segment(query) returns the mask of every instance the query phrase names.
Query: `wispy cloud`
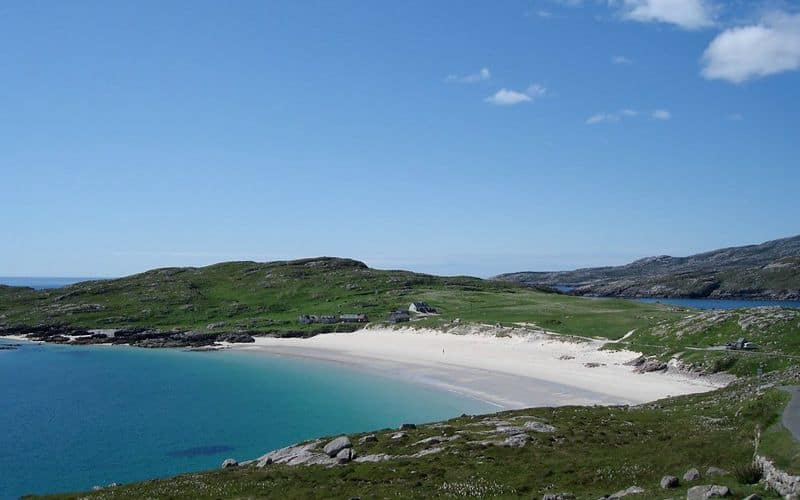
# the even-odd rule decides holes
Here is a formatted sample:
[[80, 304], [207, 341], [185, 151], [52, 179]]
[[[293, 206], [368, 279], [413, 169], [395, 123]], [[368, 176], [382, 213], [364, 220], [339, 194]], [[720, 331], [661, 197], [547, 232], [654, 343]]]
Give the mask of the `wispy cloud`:
[[762, 18], [759, 23], [747, 26], [730, 28], [717, 35], [705, 51], [702, 60], [702, 74], [705, 78], [725, 80], [734, 83], [741, 83], [749, 80], [800, 69], [800, 14], [793, 15], [783, 12], [772, 12]]
[[463, 75], [450, 74], [446, 78], [446, 82], [459, 83], [474, 83], [482, 81], [486, 81], [491, 79], [491, 72], [487, 67], [483, 67], [477, 72], [469, 74]]
[[509, 106], [527, 102], [531, 102], [545, 95], [547, 91], [546, 87], [537, 83], [529, 86], [526, 90], [521, 92], [504, 88], [501, 89], [494, 94], [486, 98], [485, 102], [495, 105], [502, 106]]
[[731, 121], [742, 121], [744, 120], [744, 116], [742, 114], [738, 113], [732, 113], [727, 115], [727, 119]]
[[662, 109], [657, 109], [659, 110], [656, 110], [651, 113], [651, 117], [656, 120], [667, 120], [671, 119], [672, 115], [670, 111]]
[[615, 123], [620, 121], [620, 116], [616, 114], [610, 113], [599, 113], [589, 117], [585, 122], [588, 125], [595, 125], [605, 123]]
[[[619, 122], [625, 119], [632, 119], [636, 118], [642, 113], [636, 109], [626, 108], [612, 113], [606, 112], [594, 114], [585, 120], [585, 124], [590, 125], [606, 124]], [[657, 120], [669, 120], [671, 117], [671, 113], [667, 110], [659, 109], [651, 112], [650, 117]]]
[[717, 7], [709, 0], [609, 0], [610, 5], [620, 7], [622, 18], [640, 22], [655, 22], [672, 24], [688, 30], [694, 30], [714, 25], [714, 14]]
[[611, 62], [614, 64], [619, 65], [627, 65], [632, 64], [632, 60], [626, 57], [617, 55], [611, 58]]

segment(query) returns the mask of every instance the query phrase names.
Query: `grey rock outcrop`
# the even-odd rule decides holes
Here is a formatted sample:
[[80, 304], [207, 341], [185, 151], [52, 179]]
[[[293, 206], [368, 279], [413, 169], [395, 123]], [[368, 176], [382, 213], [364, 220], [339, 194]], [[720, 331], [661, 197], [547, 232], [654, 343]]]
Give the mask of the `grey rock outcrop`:
[[347, 448], [351, 448], [352, 446], [350, 439], [346, 436], [341, 436], [334, 439], [326, 444], [323, 449], [324, 453], [331, 457], [336, 457], [340, 451]]
[[302, 465], [333, 465], [337, 463], [336, 459], [316, 450], [316, 449], [322, 442], [320, 439], [306, 444], [294, 445], [269, 452], [256, 460], [255, 462], [258, 467], [264, 467], [271, 464]]
[[694, 486], [687, 491], [687, 500], [706, 500], [710, 498], [721, 497], [725, 497], [730, 495], [729, 487], [717, 485], [701, 485], [699, 486]]
[[706, 476], [711, 477], [719, 476], [723, 476], [728, 474], [728, 471], [725, 470], [717, 467], [709, 467], [706, 471]]
[[782, 471], [774, 466], [773, 462], [762, 456], [756, 456], [755, 463], [761, 468], [764, 481], [772, 488], [782, 495], [800, 494], [800, 476], [794, 476]]
[[356, 452], [351, 448], [344, 448], [339, 451], [336, 455], [337, 462], [340, 464], [344, 464], [349, 462], [356, 458]]
[[231, 458], [224, 460], [221, 466], [222, 469], [230, 468], [238, 466], [238, 462], [235, 460]]
[[547, 494], [543, 495], [542, 500], [572, 500], [577, 499], [575, 495], [571, 493], [558, 493], [554, 494]]
[[609, 499], [617, 499], [635, 495], [639, 495], [645, 493], [645, 491], [643, 488], [636, 486], [632, 486], [626, 489], [621, 490], [607, 497]]
[[700, 478], [701, 476], [699, 470], [696, 468], [692, 468], [688, 470], [687, 470], [683, 476], [683, 480], [686, 481], [694, 481]]
[[679, 486], [679, 480], [676, 476], [668, 475], [662, 478], [660, 482], [661, 489], [670, 489], [675, 488]]
[[362, 444], [369, 443], [373, 443], [378, 441], [377, 437], [373, 434], [363, 436], [359, 439], [359, 443]]

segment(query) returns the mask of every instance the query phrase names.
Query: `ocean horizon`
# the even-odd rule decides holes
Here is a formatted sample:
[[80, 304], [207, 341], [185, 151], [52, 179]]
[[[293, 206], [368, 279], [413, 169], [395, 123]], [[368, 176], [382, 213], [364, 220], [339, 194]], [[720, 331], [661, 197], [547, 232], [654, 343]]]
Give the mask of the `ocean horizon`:
[[72, 284], [84, 281], [108, 279], [99, 277], [6, 277], [0, 276], [0, 285], [27, 287], [33, 288], [38, 290], [45, 289], [51, 289], [64, 287]]
[[[497, 409], [486, 403], [453, 392], [374, 374], [332, 362], [235, 351], [201, 352], [143, 349], [124, 346], [70, 346], [22, 342], [17, 350], [0, 350], [0, 396], [6, 408], [0, 415], [0, 470], [15, 471], [0, 481], [0, 500], [33, 493], [40, 494], [91, 489], [95, 485], [123, 483], [217, 468], [225, 458], [253, 459], [271, 450], [314, 437], [396, 427], [404, 422], [422, 423], [454, 417], [464, 413], [486, 413]], [[16, 343], [0, 337], [0, 343]]]

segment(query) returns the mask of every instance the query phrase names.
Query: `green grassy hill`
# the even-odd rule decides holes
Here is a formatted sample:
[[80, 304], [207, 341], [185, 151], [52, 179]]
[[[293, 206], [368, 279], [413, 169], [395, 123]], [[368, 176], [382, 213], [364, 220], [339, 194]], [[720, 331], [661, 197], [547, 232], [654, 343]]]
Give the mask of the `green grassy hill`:
[[[707, 372], [723, 371], [744, 376], [756, 374], [760, 368], [763, 373], [800, 364], [800, 309], [774, 308], [750, 308], [752, 309], [695, 311], [686, 317], [676, 320], [672, 319], [638, 330], [622, 343], [605, 347], [610, 348], [623, 348], [654, 355], [665, 361], [674, 357], [702, 368]], [[724, 344], [744, 338], [757, 344], [759, 349], [753, 351], [733, 351], [724, 349]]]
[[333, 258], [317, 258], [301, 260], [263, 263], [249, 262], [228, 262], [200, 268], [164, 268], [118, 279], [84, 282], [60, 289], [39, 291], [24, 288], [0, 287], [0, 324], [62, 323], [87, 328], [117, 328], [130, 326], [280, 334], [310, 334], [353, 325], [300, 325], [296, 318], [301, 314], [367, 313], [373, 322], [385, 321], [389, 312], [397, 308], [407, 308], [411, 301], [426, 301], [440, 310], [441, 316], [419, 323], [428, 326], [438, 326], [458, 319], [469, 322], [502, 323], [527, 322], [555, 332], [617, 338], [635, 328], [643, 328], [684, 315], [663, 307], [620, 300], [595, 300], [548, 293], [514, 284], [467, 277], [440, 277], [403, 271], [375, 270], [355, 260]]

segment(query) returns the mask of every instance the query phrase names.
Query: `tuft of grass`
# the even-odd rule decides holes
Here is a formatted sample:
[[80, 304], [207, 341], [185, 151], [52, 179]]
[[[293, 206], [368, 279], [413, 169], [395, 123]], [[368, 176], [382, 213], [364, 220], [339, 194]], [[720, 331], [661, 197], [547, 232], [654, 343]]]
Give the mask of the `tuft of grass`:
[[763, 478], [763, 471], [761, 467], [755, 463], [751, 462], [746, 464], [735, 466], [733, 472], [734, 476], [739, 483], [749, 485], [756, 484]]

